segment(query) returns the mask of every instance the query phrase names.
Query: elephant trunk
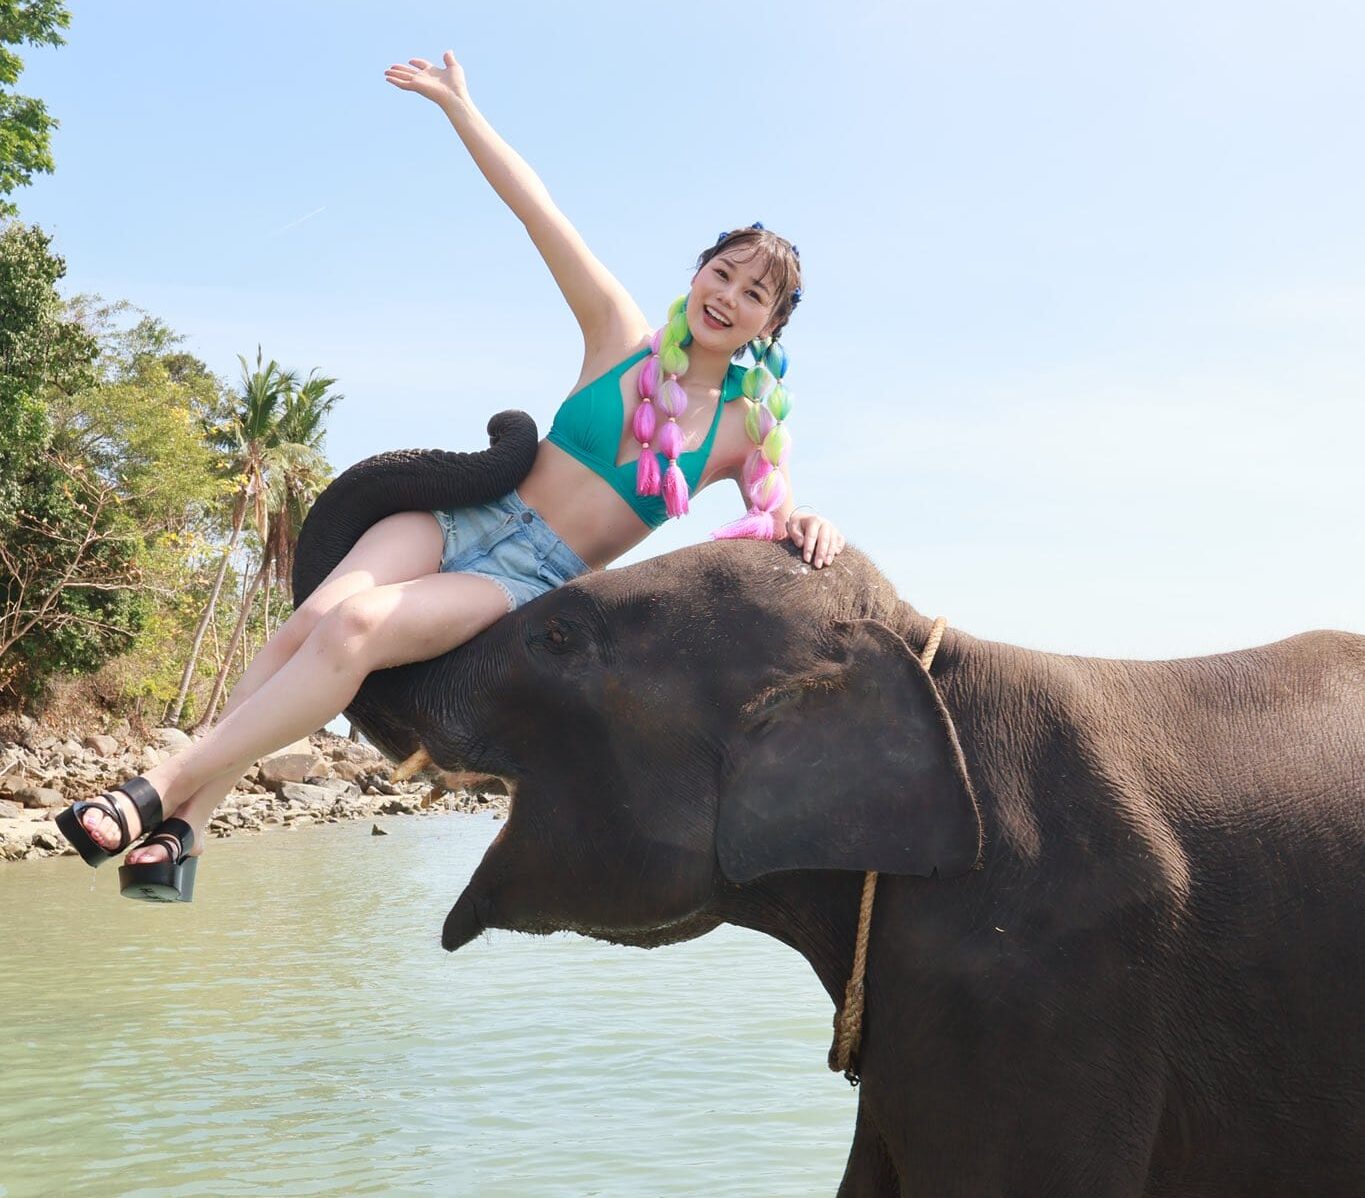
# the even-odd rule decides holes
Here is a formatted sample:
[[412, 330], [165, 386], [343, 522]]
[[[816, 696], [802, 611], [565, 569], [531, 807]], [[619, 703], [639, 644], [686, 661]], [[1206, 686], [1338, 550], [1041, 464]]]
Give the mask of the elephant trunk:
[[[487, 426], [491, 446], [484, 451], [400, 450], [375, 455], [346, 469], [316, 498], [300, 531], [293, 569], [293, 602], [297, 610], [376, 521], [401, 511], [438, 509], [483, 503], [508, 493], [529, 474], [537, 453], [538, 433], [533, 419], [524, 412], [511, 410], [493, 416]], [[431, 700], [433, 662], [418, 662], [369, 674], [344, 713], [378, 748], [393, 760], [402, 760], [418, 747], [414, 728], [424, 725]]]

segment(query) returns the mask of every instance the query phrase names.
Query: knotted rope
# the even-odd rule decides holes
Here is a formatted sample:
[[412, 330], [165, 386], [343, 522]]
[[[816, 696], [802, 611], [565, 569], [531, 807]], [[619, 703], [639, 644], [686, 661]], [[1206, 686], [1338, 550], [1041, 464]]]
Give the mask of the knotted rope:
[[[861, 1080], [855, 1065], [861, 1039], [865, 994], [864, 982], [871, 918], [878, 878], [877, 871], [868, 871], [864, 879], [852, 970], [847, 985], [843, 1003], [835, 1018], [835, 1033], [828, 1059], [830, 1070], [842, 1073], [852, 1086], [857, 1086]], [[921, 663], [927, 673], [931, 665], [947, 624], [946, 618], [939, 617], [934, 622], [920, 657]]]

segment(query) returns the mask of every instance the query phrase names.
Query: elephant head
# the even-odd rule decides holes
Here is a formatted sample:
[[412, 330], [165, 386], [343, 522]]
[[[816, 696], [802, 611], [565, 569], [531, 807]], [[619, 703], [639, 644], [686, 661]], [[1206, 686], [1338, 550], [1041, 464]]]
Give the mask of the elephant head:
[[918, 621], [864, 559], [849, 551], [834, 568], [811, 572], [786, 546], [743, 542], [702, 545], [623, 569], [583, 577], [507, 616], [476, 640], [425, 666], [424, 692], [439, 699], [407, 716], [433, 760], [445, 768], [500, 775], [513, 795], [510, 817], [444, 924], [443, 945], [454, 950], [490, 926], [532, 932], [574, 930], [613, 941], [649, 945], [696, 936], [726, 917], [717, 900], [766, 875], [809, 869], [952, 876], [971, 869], [980, 854], [981, 822], [951, 720], [912, 648], [878, 614], [909, 628]]

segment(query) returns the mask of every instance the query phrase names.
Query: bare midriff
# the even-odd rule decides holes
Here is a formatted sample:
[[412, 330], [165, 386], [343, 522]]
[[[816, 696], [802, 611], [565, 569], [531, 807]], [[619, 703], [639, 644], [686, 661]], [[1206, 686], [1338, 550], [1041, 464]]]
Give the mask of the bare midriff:
[[604, 479], [550, 443], [541, 441], [531, 473], [517, 487], [517, 492], [525, 503], [538, 511], [557, 535], [593, 569], [600, 569], [646, 538], [652, 530], [636, 515]]

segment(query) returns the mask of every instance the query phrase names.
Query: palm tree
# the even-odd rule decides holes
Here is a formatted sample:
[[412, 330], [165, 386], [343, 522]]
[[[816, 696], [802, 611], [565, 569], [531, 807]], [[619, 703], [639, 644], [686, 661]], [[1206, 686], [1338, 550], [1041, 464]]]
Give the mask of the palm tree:
[[325, 419], [344, 394], [328, 392], [337, 379], [321, 377], [315, 368], [301, 387], [286, 396], [284, 412], [279, 423], [279, 444], [272, 448], [272, 463], [268, 472], [269, 488], [267, 498], [272, 520], [267, 539], [267, 557], [274, 565], [272, 576], [266, 580], [265, 627], [269, 631], [269, 604], [273, 583], [285, 588], [291, 584], [295, 547], [310, 506], [332, 478], [332, 470], [323, 453]]
[[284, 370], [273, 360], [262, 368], [262, 353], [259, 344], [255, 372], [250, 371], [246, 359], [238, 355], [242, 370], [241, 394], [227, 420], [208, 431], [209, 445], [227, 455], [229, 468], [240, 484], [233, 498], [232, 533], [221, 559], [208, 602], [197, 627], [176, 698], [165, 720], [174, 727], [179, 723], [206, 631], [211, 623], [231, 555], [235, 550], [249, 509], [263, 542], [266, 536], [265, 453], [274, 439], [277, 411], [283, 398], [297, 386], [297, 374]]
[[272, 579], [287, 587], [298, 537], [309, 508], [331, 477], [330, 465], [322, 454], [325, 417], [344, 395], [327, 393], [335, 378], [319, 377], [315, 368], [302, 386], [285, 392], [283, 411], [274, 427], [271, 442], [263, 452], [265, 526], [261, 538], [261, 561], [244, 599], [210, 698], [194, 731], [196, 735], [207, 729], [213, 719], [222, 696], [234, 653], [241, 639], [258, 589], [265, 584], [265, 627], [269, 636], [269, 601]]

